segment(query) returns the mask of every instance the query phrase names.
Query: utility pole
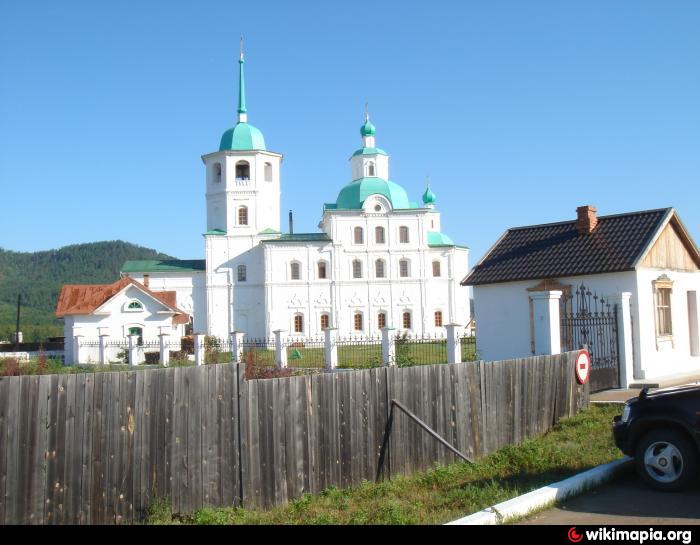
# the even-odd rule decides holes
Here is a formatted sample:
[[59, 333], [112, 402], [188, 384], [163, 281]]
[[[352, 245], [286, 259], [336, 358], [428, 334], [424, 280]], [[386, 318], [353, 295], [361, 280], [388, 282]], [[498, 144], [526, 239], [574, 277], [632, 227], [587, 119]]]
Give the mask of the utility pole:
[[18, 294], [17, 305], [16, 329], [15, 342], [16, 350], [19, 350], [20, 334], [20, 318], [21, 298], [21, 294]]

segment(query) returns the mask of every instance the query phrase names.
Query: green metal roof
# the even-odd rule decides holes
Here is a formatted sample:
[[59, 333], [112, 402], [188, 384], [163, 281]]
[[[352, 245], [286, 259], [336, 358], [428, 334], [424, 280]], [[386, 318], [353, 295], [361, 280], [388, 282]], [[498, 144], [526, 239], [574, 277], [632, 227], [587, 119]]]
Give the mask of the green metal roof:
[[281, 234], [279, 238], [275, 238], [261, 241], [261, 243], [268, 243], [287, 242], [291, 243], [296, 242], [311, 242], [315, 241], [330, 242], [332, 239], [325, 233], [295, 233], [293, 234]]
[[121, 272], [128, 273], [142, 272], [146, 273], [151, 272], [198, 272], [206, 270], [206, 264], [205, 260], [129, 260], [124, 263], [121, 268]]
[[423, 203], [427, 205], [432, 204], [434, 204], [436, 200], [436, 197], [429, 186], [427, 186], [426, 190], [422, 197]]
[[260, 234], [278, 234], [281, 232], [279, 231], [271, 228], [267, 228], [257, 233]]
[[382, 195], [388, 199], [394, 209], [405, 209], [414, 208], [417, 206], [411, 206], [406, 191], [399, 185], [390, 181], [375, 177], [369, 177], [356, 180], [345, 186], [340, 192], [337, 199], [336, 204], [336, 209], [362, 209], [365, 199], [374, 194], [378, 194]]
[[222, 135], [219, 151], [232, 150], [238, 151], [257, 150], [266, 150], [264, 138], [260, 130], [246, 122], [239, 122], [233, 128], [229, 129]]
[[228, 233], [224, 230], [218, 229], [213, 229], [208, 231], [203, 235], [225, 235]]
[[362, 147], [364, 148], [359, 149], [353, 153], [353, 157], [360, 155], [387, 155], [389, 154], [382, 149], [374, 147], [370, 148], [366, 147]]
[[376, 133], [376, 127], [367, 119], [360, 129], [361, 135], [364, 137], [370, 136], [374, 136]]
[[430, 247], [451, 246], [455, 246], [455, 244], [450, 237], [440, 232], [430, 231], [428, 233], [428, 244]]

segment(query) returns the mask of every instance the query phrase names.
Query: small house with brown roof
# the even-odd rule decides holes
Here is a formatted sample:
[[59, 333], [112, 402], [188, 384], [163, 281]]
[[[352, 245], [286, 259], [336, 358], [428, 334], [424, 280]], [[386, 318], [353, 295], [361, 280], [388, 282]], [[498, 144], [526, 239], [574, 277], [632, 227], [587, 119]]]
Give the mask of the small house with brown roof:
[[621, 386], [687, 373], [700, 372], [700, 342], [698, 336], [698, 292], [700, 288], [700, 253], [673, 207], [598, 217], [594, 207], [578, 207], [576, 220], [508, 229], [461, 283], [472, 287], [477, 328], [477, 348], [482, 358], [489, 360], [514, 358], [578, 348], [583, 344], [588, 345], [592, 358], [591, 380], [599, 379], [595, 386], [599, 389]]
[[[106, 335], [117, 340], [121, 340], [130, 335], [138, 335], [139, 343], [158, 343], [160, 333], [165, 333], [178, 339], [185, 334], [185, 327], [190, 321], [190, 316], [177, 307], [177, 296], [175, 291], [153, 291], [132, 278], [125, 277], [111, 284], [89, 285], [64, 285], [59, 295], [56, 311], [56, 316], [63, 319], [65, 335], [65, 362], [70, 363], [97, 363], [99, 356], [98, 338]], [[116, 346], [113, 354], [106, 354], [109, 361], [116, 360]], [[78, 352], [75, 348], [79, 338], [82, 347]]]

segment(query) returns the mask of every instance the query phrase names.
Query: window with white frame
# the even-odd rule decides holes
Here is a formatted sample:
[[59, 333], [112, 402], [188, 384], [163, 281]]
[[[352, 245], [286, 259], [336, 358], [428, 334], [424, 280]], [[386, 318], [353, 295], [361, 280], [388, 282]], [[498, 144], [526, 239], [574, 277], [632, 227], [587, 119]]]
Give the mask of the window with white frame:
[[354, 279], [358, 279], [362, 278], [362, 262], [359, 260], [353, 260], [352, 265], [352, 274]]
[[671, 337], [673, 334], [672, 319], [672, 294], [673, 282], [667, 275], [663, 275], [653, 282], [655, 309], [656, 337]]
[[377, 316], [377, 321], [378, 329], [381, 329], [386, 327], [387, 322], [386, 317], [387, 319], [387, 316], [385, 312], [379, 312]]
[[245, 206], [241, 206], [238, 211], [238, 224], [242, 226], [247, 226], [248, 224], [248, 208]]
[[237, 277], [239, 282], [246, 282], [247, 280], [247, 269], [246, 265], [242, 264], [237, 266]]
[[375, 243], [380, 244], [385, 244], [385, 231], [384, 227], [378, 226], [376, 227], [375, 228]]
[[319, 261], [317, 265], [317, 274], [319, 279], [327, 279], [327, 263], [324, 261]]
[[409, 261], [406, 259], [401, 259], [399, 262], [399, 273], [400, 277], [409, 277], [410, 275], [410, 268]]
[[357, 312], [355, 313], [354, 314], [353, 320], [354, 330], [357, 331], [362, 331], [363, 329], [363, 316], [361, 312]]
[[364, 232], [362, 227], [355, 227], [353, 231], [353, 240], [355, 244], [363, 244], [364, 240]]
[[330, 317], [328, 313], [322, 313], [320, 317], [320, 325], [322, 330], [328, 329], [330, 326]]
[[213, 181], [216, 183], [220, 183], [222, 180], [222, 168], [220, 163], [214, 163], [213, 168]]
[[440, 277], [441, 275], [441, 265], [440, 261], [437, 261], [437, 260], [432, 262], [432, 267], [433, 277]]
[[377, 259], [375, 263], [375, 274], [376, 278], [385, 278], [385, 261], [382, 259]]
[[399, 242], [402, 243], [409, 243], [409, 230], [407, 226], [401, 226], [399, 229]]
[[412, 326], [411, 313], [410, 311], [404, 311], [402, 315], [402, 327], [405, 329], [411, 329]]
[[434, 321], [435, 327], [442, 327], [443, 325], [443, 320], [442, 311], [438, 310], [434, 312]]
[[135, 312], [143, 310], [143, 306], [142, 303], [136, 300], [133, 300], [126, 304], [125, 310], [132, 312]]
[[374, 177], [376, 176], [375, 171], [375, 164], [372, 160], [367, 163], [367, 176], [370, 177]]
[[238, 161], [235, 166], [236, 176], [235, 176], [237, 180], [250, 180], [250, 166], [248, 162], [244, 161]]
[[267, 161], [264, 165], [264, 180], [268, 182], [271, 182], [273, 178], [272, 169], [272, 164], [268, 162]]
[[294, 322], [293, 326], [295, 334], [296, 333], [303, 333], [304, 331], [304, 319], [302, 314], [298, 314], [294, 315]]
[[290, 279], [293, 280], [300, 280], [301, 275], [300, 272], [300, 263], [298, 262], [292, 262], [290, 265]]

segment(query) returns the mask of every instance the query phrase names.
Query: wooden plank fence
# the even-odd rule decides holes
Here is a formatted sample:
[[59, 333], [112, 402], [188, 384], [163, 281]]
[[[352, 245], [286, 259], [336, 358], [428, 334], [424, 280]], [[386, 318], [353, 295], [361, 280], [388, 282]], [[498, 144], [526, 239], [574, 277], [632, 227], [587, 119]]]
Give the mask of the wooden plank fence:
[[392, 399], [396, 399], [465, 455], [474, 458], [547, 431], [560, 417], [571, 416], [588, 404], [588, 387], [579, 387], [574, 377], [574, 352], [566, 354], [496, 362], [475, 362], [403, 368], [382, 368], [264, 380], [244, 381], [242, 365], [228, 364], [131, 372], [41, 376], [0, 377], [0, 524], [68, 524], [127, 523], [141, 521], [155, 498], [168, 498], [174, 512], [187, 513], [206, 506], [266, 507], [282, 504], [305, 493], [319, 492], [330, 486], [349, 487], [380, 477], [386, 478], [456, 461], [458, 457], [428, 435], [401, 411], [395, 411], [383, 461], [379, 466]]

